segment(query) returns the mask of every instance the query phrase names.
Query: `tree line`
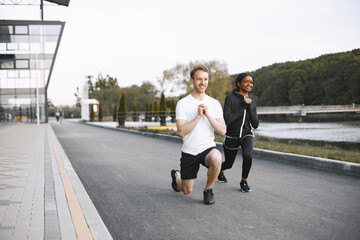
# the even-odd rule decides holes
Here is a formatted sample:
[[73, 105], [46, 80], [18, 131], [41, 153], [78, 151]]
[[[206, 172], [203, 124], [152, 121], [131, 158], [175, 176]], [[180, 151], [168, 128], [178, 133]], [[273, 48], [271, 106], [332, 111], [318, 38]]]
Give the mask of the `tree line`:
[[360, 104], [360, 49], [354, 49], [354, 50], [342, 53], [328, 54], [312, 59], [301, 61], [281, 63], [274, 64], [257, 70], [251, 73], [255, 79], [253, 92], [251, 92], [258, 106], [283, 106], [304, 104], [307, 105], [339, 105], [356, 103]]
[[[304, 104], [309, 105], [330, 105], [360, 103], [360, 48], [348, 52], [328, 54], [312, 59], [293, 62], [278, 63], [263, 67], [250, 73], [254, 78], [254, 88], [250, 95], [256, 102], [258, 106], [284, 106]], [[223, 106], [226, 95], [232, 91], [237, 74], [229, 75], [226, 63], [215, 60], [211, 61], [196, 61], [185, 64], [178, 63], [172, 68], [163, 71], [163, 75], [158, 80], [158, 87], [148, 81], [143, 82], [140, 86], [121, 87], [117, 79], [108, 75], [104, 77], [100, 73], [95, 82], [89, 81], [89, 98], [97, 99], [100, 103], [102, 113], [109, 115], [119, 111], [121, 95], [125, 99], [126, 111], [135, 113], [140, 111], [153, 112], [159, 112], [160, 100], [163, 94], [165, 109], [175, 111], [175, 105], [178, 100], [191, 92], [190, 78], [189, 73], [196, 64], [205, 64], [209, 69], [209, 83], [207, 94], [219, 100]], [[78, 92], [74, 94], [78, 98], [77, 105], [79, 107], [81, 99]]]

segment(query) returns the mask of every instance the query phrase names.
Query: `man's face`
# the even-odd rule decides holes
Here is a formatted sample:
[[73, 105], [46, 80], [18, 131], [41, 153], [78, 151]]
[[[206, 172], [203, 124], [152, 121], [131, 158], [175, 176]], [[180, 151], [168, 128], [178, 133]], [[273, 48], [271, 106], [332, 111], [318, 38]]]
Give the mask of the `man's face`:
[[194, 75], [194, 79], [190, 79], [190, 80], [193, 85], [193, 90], [198, 93], [205, 93], [206, 90], [208, 85], [208, 73], [201, 70], [197, 70]]

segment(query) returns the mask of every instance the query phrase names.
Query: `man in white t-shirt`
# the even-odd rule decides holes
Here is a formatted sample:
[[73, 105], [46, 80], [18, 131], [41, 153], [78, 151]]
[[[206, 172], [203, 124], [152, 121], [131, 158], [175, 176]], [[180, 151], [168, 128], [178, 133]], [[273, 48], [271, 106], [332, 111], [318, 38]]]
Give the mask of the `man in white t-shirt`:
[[208, 70], [206, 66], [202, 65], [196, 65], [190, 74], [190, 81], [193, 86], [193, 90], [191, 94], [182, 99], [177, 103], [176, 110], [176, 123], [178, 134], [183, 140], [182, 153], [180, 161], [180, 171], [173, 169], [171, 173], [173, 189], [178, 192], [182, 191], [186, 196], [192, 192], [193, 186], [199, 170], [200, 164], [208, 168], [207, 181], [204, 191], [204, 204], [213, 204], [215, 201], [212, 189], [217, 177], [220, 172], [222, 160], [222, 155], [216, 147], [214, 140], [214, 130], [221, 135], [225, 135], [226, 128], [221, 105], [217, 100], [205, 94], [208, 84]]

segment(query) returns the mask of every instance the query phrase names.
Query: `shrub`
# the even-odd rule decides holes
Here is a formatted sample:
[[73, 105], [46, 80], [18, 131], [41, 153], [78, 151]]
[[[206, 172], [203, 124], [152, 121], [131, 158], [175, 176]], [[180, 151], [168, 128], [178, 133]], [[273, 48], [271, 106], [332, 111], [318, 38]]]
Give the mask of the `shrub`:
[[125, 123], [127, 112], [126, 104], [125, 93], [123, 92], [120, 99], [118, 115], [118, 122], [120, 126], [125, 126]]
[[160, 111], [159, 113], [161, 121], [160, 119], [160, 125], [162, 126], [166, 126], [166, 102], [165, 97], [163, 92], [162, 91], [160, 102]]

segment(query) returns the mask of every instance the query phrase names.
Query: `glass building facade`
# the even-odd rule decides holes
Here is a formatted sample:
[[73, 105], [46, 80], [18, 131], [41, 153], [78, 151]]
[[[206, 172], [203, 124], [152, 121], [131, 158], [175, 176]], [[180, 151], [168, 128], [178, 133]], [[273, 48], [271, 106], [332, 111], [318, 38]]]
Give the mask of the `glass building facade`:
[[18, 21], [0, 20], [0, 121], [10, 121], [37, 122], [38, 118], [40, 122], [47, 122], [47, 90], [50, 80], [51, 74], [65, 23], [57, 21]]

